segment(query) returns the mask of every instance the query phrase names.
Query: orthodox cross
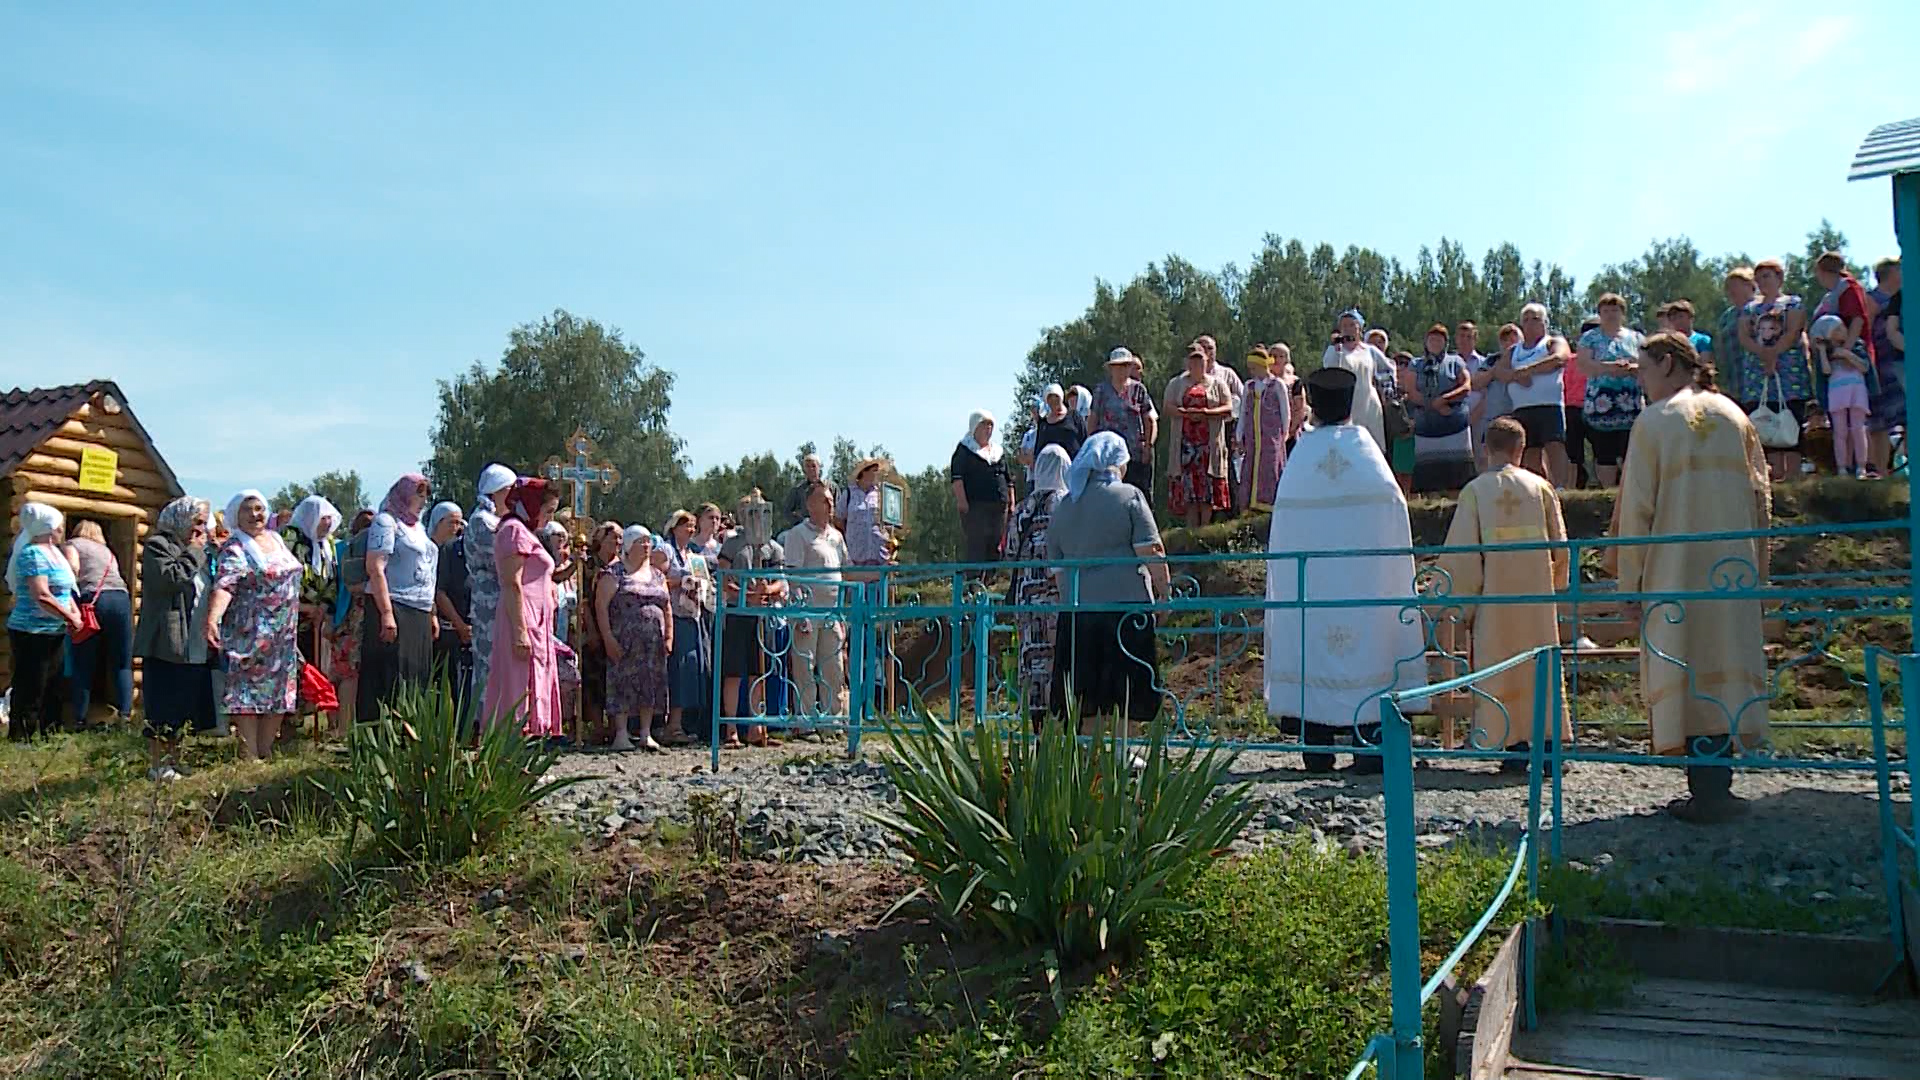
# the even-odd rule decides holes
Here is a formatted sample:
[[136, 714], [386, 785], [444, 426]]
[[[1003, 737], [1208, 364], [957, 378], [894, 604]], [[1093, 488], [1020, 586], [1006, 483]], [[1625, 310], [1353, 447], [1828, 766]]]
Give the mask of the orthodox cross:
[[616, 468], [605, 462], [594, 463], [595, 446], [581, 428], [566, 441], [567, 460], [560, 457], [549, 458], [542, 468], [542, 476], [551, 483], [568, 482], [571, 486], [571, 508], [575, 522], [584, 523], [588, 518], [592, 488], [597, 484], [609, 492], [619, 483], [620, 475]]

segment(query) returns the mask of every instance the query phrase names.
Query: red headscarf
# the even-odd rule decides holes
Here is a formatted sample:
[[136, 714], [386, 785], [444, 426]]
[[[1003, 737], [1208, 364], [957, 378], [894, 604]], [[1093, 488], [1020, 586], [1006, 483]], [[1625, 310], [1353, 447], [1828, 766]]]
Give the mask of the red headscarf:
[[381, 511], [390, 514], [399, 522], [410, 527], [418, 524], [420, 518], [419, 509], [413, 505], [413, 501], [427, 483], [426, 478], [418, 473], [408, 473], [401, 476], [390, 489], [381, 505]]
[[541, 517], [547, 495], [548, 484], [544, 478], [522, 478], [518, 479], [507, 496], [507, 508], [531, 528], [537, 528], [542, 524]]

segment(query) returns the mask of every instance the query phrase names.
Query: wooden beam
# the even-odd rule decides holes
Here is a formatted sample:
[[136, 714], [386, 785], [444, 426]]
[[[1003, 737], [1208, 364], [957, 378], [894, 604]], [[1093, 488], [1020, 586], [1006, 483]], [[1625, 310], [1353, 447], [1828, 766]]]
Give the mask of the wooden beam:
[[91, 425], [70, 419], [56, 429], [56, 434], [64, 437], [106, 446], [111, 448], [140, 451], [144, 454], [148, 449], [148, 443], [135, 432], [123, 426], [109, 426], [96, 423]]
[[72, 512], [133, 519], [137, 522], [146, 522], [149, 517], [148, 512], [138, 506], [116, 501], [87, 498], [56, 492], [34, 492], [29, 500], [17, 490], [12, 498], [12, 509], [16, 516], [20, 507], [26, 501], [40, 502], [65, 512]]
[[[18, 469], [71, 477], [77, 477], [80, 467], [78, 458], [35, 452], [24, 458]], [[161, 474], [151, 470], [126, 466], [123, 459], [119, 472], [119, 481], [129, 487], [163, 493], [167, 499], [173, 497], [166, 478]]]
[[101, 492], [82, 489], [77, 478], [33, 471], [27, 471], [23, 468], [14, 472], [23, 488], [30, 491], [48, 491], [120, 500], [156, 511], [172, 498], [167, 492], [148, 489], [140, 489], [117, 484], [107, 491]]
[[39, 449], [69, 455], [77, 461], [84, 450], [106, 445], [120, 454], [122, 468], [130, 466], [152, 472], [153, 459], [143, 450], [138, 448], [118, 448], [105, 444], [84, 433], [78, 438], [53, 435], [41, 443]]

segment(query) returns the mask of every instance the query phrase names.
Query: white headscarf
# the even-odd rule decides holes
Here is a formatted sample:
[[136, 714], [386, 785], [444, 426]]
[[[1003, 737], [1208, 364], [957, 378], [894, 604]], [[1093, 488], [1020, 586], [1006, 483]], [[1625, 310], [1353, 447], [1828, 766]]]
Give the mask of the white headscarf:
[[1125, 440], [1115, 432], [1101, 431], [1088, 438], [1073, 461], [1068, 471], [1066, 485], [1069, 499], [1078, 499], [1096, 473], [1109, 479], [1129, 464], [1130, 457]]
[[1072, 462], [1065, 450], [1057, 444], [1051, 444], [1039, 452], [1035, 459], [1031, 474], [1034, 496], [1047, 491], [1056, 495], [1067, 490], [1067, 474]]
[[434, 505], [427, 519], [427, 533], [430, 539], [449, 515], [462, 512], [458, 504], [449, 501], [443, 501]]
[[1072, 414], [1084, 417], [1089, 416], [1092, 402], [1092, 394], [1085, 387], [1076, 385], [1072, 388], [1070, 397], [1069, 408]]
[[28, 502], [23, 504], [18, 516], [18, 526], [7, 569], [7, 582], [18, 603], [24, 591], [20, 573], [21, 558], [29, 545], [50, 535], [60, 527], [64, 518], [59, 510], [41, 503]]
[[652, 537], [648, 529], [643, 525], [636, 524], [626, 527], [623, 531], [620, 551], [623, 559], [631, 548], [638, 544], [650, 542]]
[[990, 464], [998, 464], [1002, 455], [1002, 449], [997, 442], [991, 442], [985, 446], [980, 445], [974, 434], [981, 423], [994, 421], [993, 414], [984, 410], [977, 410], [970, 415], [967, 432], [961, 444]]
[[[247, 489], [234, 495], [225, 507], [225, 519], [232, 538], [241, 543], [251, 555], [253, 566], [258, 571], [284, 562], [299, 565], [283, 545], [274, 545], [278, 550], [270, 554], [260, 543], [256, 537], [246, 533], [240, 528], [239, 512], [245, 501], [258, 500], [264, 506], [271, 506], [266, 497], [259, 490]], [[270, 530], [263, 530], [262, 535], [270, 535]]]
[[515, 483], [518, 477], [514, 470], [498, 463], [489, 465], [481, 472], [477, 485], [477, 505], [475, 513], [486, 512], [491, 513], [493, 508], [490, 496], [509, 488]]
[[342, 522], [340, 512], [330, 501], [317, 494], [304, 498], [292, 512], [291, 523], [312, 545], [307, 564], [317, 572], [323, 573], [334, 563], [334, 546], [330, 539], [323, 539], [319, 531], [320, 522], [330, 519], [333, 523], [328, 533], [337, 532]]

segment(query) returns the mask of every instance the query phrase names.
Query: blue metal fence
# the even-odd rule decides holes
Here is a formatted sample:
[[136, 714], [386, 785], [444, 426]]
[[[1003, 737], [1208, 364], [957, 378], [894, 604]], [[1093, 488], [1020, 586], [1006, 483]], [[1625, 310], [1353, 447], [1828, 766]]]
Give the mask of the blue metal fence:
[[[1899, 825], [1892, 797], [1893, 768], [1911, 773], [1920, 717], [1903, 705], [1920, 687], [1920, 661], [1907, 636], [1915, 588], [1909, 564], [1906, 522], [1876, 522], [1652, 539], [1609, 539], [1391, 551], [1335, 551], [1279, 556], [1262, 553], [1173, 555], [1171, 595], [1142, 606], [1083, 602], [1078, 583], [1089, 569], [1141, 560], [877, 568], [838, 575], [804, 571], [722, 571], [723, 581], [781, 580], [804, 599], [769, 608], [722, 600], [714, 656], [727, 657], [727, 636], [750, 632], [758, 638], [740, 693], [758, 703], [728, 710], [736, 723], [843, 733], [855, 753], [864, 735], [905, 713], [928, 710], [954, 721], [1025, 726], [1035, 689], [1020, 677], [1021, 639], [1065, 615], [1120, 610], [1151, 621], [1157, 652], [1153, 685], [1180, 744], [1303, 753], [1330, 750], [1272, 734], [1266, 713], [1287, 708], [1240, 687], [1258, 663], [1268, 613], [1377, 608], [1421, 627], [1422, 652], [1392, 658], [1394, 672], [1419, 664], [1422, 685], [1383, 684], [1361, 695], [1346, 753], [1383, 759], [1393, 1008], [1390, 1029], [1371, 1040], [1352, 1076], [1373, 1063], [1386, 1078], [1421, 1076], [1421, 1009], [1496, 918], [1524, 875], [1528, 900], [1538, 899], [1542, 860], [1561, 858], [1564, 773], [1569, 762], [1872, 771], [1877, 781], [1889, 926], [1897, 951], [1903, 944], [1898, 882], [1920, 866], [1913, 830]], [[1528, 819], [1506, 882], [1470, 933], [1424, 984], [1420, 967], [1413, 764], [1416, 758], [1525, 761], [1528, 774]], [[1645, 644], [1622, 650], [1588, 645], [1587, 636], [1643, 642], [1656, 619], [1678, 626], [1700, 605], [1744, 603], [1766, 629], [1767, 673], [1760, 693], [1723, 701], [1696, 680], [1687, 659]], [[1584, 715], [1579, 691], [1634, 677], [1655, 664], [1685, 669], [1689, 698], [1716, 703], [1726, 719], [1726, 741], [1692, 740], [1681, 753], [1660, 755], [1596, 741], [1606, 732], [1635, 735], [1648, 724], [1643, 706]], [[1583, 578], [1581, 568], [1631, 545], [1753, 544], [1759, 559], [1721, 558], [1695, 590], [1624, 594]], [[1575, 572], [1565, 593], [1456, 596], [1442, 564], [1445, 556], [1470, 556], [1563, 548]], [[1463, 630], [1480, 611], [1515, 604], [1552, 604], [1558, 609], [1562, 638], [1509, 657], [1473, 657]], [[1307, 585], [1337, 578], [1341, 562], [1384, 555], [1414, 558], [1406, 596], [1390, 600], [1345, 598]], [[838, 666], [793, 647], [797, 631], [829, 622], [845, 630], [845, 704], [783, 707]], [[1774, 732], [1867, 733], [1871, 754], [1807, 756], [1752, 735], [1753, 715], [1793, 705], [1767, 725]], [[1772, 574], [1768, 552], [1878, 541], [1880, 562], [1867, 568], [1810, 567]], [[1053, 603], [1015, 603], [1006, 585], [1023, 569], [1056, 573], [1061, 596]], [[1524, 751], [1493, 741], [1474, 722], [1475, 708], [1483, 708], [1530, 733]], [[1491, 680], [1529, 665], [1533, 667], [1534, 700], [1509, 703], [1487, 690]], [[1465, 724], [1466, 738], [1417, 737], [1409, 714], [1438, 710]], [[1529, 936], [1523, 956], [1522, 1023], [1533, 1025], [1537, 943]], [[1269, 601], [1264, 585], [1272, 574], [1293, 574], [1299, 600]], [[1903, 746], [1897, 756], [1885, 729], [1897, 695]], [[714, 701], [734, 686], [725, 662], [715, 663]], [[716, 716], [712, 754], [718, 767], [721, 716]], [[1877, 642], [1909, 641], [1896, 652]], [[1366, 732], [1377, 713], [1378, 741]]]

